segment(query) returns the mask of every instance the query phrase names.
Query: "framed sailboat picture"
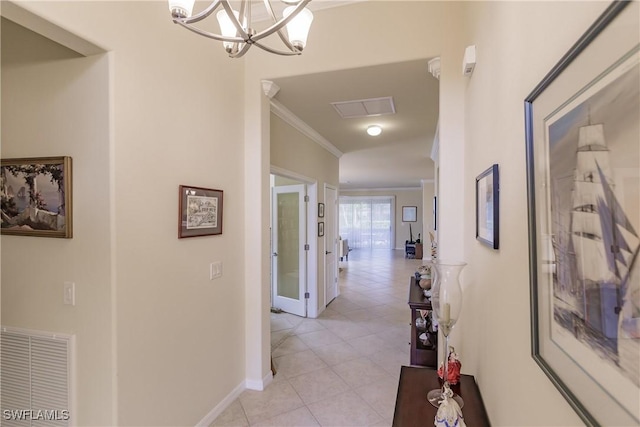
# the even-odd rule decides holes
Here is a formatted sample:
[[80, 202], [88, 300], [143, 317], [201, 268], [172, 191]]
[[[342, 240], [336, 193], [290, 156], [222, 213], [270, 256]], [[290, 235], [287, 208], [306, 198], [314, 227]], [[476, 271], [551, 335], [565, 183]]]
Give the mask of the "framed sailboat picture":
[[613, 2], [525, 100], [531, 298], [532, 354], [534, 359], [587, 425], [640, 425], [640, 234], [640, 79], [639, 2]]

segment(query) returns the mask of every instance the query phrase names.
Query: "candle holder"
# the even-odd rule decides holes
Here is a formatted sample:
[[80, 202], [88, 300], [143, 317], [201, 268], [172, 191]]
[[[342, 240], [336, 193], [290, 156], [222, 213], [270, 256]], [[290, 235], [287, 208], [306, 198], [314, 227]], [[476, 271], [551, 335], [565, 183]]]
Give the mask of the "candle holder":
[[433, 263], [435, 270], [435, 277], [431, 277], [433, 281], [431, 305], [438, 321], [439, 327], [445, 338], [443, 364], [443, 387], [429, 391], [427, 397], [429, 401], [433, 406], [438, 407], [443, 400], [445, 395], [452, 393], [452, 397], [462, 409], [464, 403], [463, 399], [458, 395], [452, 392], [448, 380], [449, 336], [459, 317], [462, 306], [462, 290], [459, 281], [459, 276], [466, 263], [462, 262], [451, 262], [438, 260]]

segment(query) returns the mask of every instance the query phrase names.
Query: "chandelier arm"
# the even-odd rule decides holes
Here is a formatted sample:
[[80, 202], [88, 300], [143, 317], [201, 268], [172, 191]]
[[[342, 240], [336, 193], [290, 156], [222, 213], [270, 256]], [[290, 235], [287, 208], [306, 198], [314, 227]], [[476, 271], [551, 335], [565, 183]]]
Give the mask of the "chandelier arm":
[[239, 37], [227, 37], [205, 31], [195, 27], [186, 24], [179, 20], [177, 20], [174, 22], [195, 33], [205, 37], [213, 39], [219, 41], [237, 43], [243, 43], [246, 41]]
[[312, 0], [301, 0], [294, 10], [290, 15], [275, 23], [271, 26], [253, 36], [252, 39], [253, 41], [257, 41], [270, 35], [281, 29], [293, 19], [298, 15], [298, 13]]
[[[236, 29], [240, 35], [240, 38], [245, 42], [250, 39], [250, 37], [246, 30], [242, 26], [235, 14], [228, 1], [229, 0], [222, 0], [222, 5], [227, 13], [229, 18], [236, 28]], [[250, 24], [248, 21], [247, 25], [249, 26]]]
[[284, 56], [290, 56], [301, 55], [303, 51], [296, 50], [295, 48], [290, 52], [282, 51], [274, 49], [270, 47], [257, 42], [254, 43], [254, 45], [268, 52]]
[[[283, 43], [290, 51], [295, 52], [296, 52], [296, 50], [285, 35], [283, 34], [282, 30], [278, 30], [277, 33]], [[274, 23], [277, 23], [277, 19], [273, 10], [270, 0], [264, 0], [264, 4], [267, 11]]]
[[215, 10], [221, 3], [221, 0], [214, 0], [206, 9], [199, 13], [190, 17], [186, 18], [182, 18], [178, 20], [174, 19], [174, 22], [182, 22], [186, 24], [190, 24], [201, 21], [211, 15]]
[[236, 52], [229, 53], [229, 57], [234, 58], [239, 58], [243, 56], [249, 49], [251, 46], [251, 44], [245, 43], [242, 49], [241, 49]]

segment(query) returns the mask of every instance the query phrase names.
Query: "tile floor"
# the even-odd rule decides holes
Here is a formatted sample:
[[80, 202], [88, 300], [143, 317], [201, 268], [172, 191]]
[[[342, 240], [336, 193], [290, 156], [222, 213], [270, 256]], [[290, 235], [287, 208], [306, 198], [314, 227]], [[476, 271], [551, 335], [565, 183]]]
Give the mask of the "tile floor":
[[421, 263], [420, 259], [405, 259], [402, 250], [352, 250], [348, 261], [340, 262], [340, 294], [317, 319], [305, 319], [287, 313], [271, 314], [271, 337], [273, 361], [277, 372], [271, 384], [262, 392], [245, 390], [236, 401], [216, 419], [212, 426], [388, 426], [392, 424], [400, 367], [409, 363], [410, 312], [407, 303], [409, 278]]

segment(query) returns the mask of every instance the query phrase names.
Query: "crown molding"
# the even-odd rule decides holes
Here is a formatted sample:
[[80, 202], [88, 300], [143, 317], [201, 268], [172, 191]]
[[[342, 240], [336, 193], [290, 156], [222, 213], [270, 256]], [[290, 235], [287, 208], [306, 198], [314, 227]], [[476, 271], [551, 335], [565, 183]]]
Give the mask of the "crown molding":
[[280, 88], [279, 86], [272, 81], [268, 80], [262, 80], [261, 82], [263, 90], [263, 91], [268, 98], [271, 99], [279, 92]]
[[338, 158], [340, 158], [343, 154], [340, 150], [322, 136], [277, 100], [272, 98], [270, 100], [271, 108], [271, 112], [283, 120], [288, 124], [312, 140]]

